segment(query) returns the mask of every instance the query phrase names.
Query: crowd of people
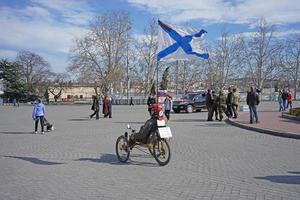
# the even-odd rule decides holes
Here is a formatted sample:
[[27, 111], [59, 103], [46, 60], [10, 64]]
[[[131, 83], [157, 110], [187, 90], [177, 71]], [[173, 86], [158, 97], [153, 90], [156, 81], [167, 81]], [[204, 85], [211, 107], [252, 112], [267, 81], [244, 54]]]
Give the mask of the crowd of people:
[[[224, 113], [227, 118], [238, 118], [238, 112], [240, 101], [240, 95], [238, 89], [235, 87], [229, 87], [227, 93], [222, 90], [218, 91], [218, 93], [209, 89], [205, 92], [205, 99], [206, 107], [208, 112], [207, 121], [211, 121], [215, 120], [222, 121], [224, 118]], [[38, 98], [34, 105], [32, 117], [35, 122], [35, 128], [34, 133], [37, 133], [38, 125], [40, 121], [41, 129], [41, 133], [44, 134], [44, 125], [49, 130], [53, 129], [53, 125], [48, 122], [45, 118], [45, 105]], [[261, 91], [253, 87], [250, 87], [247, 93], [246, 102], [249, 108], [250, 118], [250, 123], [259, 123], [257, 111], [257, 107], [260, 102], [259, 93]], [[277, 99], [279, 106], [279, 111], [284, 111], [289, 108], [292, 108], [292, 104], [293, 98], [291, 91], [288, 89], [283, 89], [279, 91], [276, 101]], [[102, 103], [102, 110], [103, 118], [112, 118], [112, 98], [109, 96], [105, 96]], [[171, 95], [166, 95], [165, 99], [163, 103], [164, 109], [164, 113], [167, 120], [170, 120], [170, 116], [172, 109], [173, 105], [173, 101]], [[96, 120], [99, 120], [100, 116], [99, 114], [100, 110], [100, 100], [99, 96], [93, 96], [92, 106], [91, 109], [94, 112], [88, 117], [91, 118], [96, 117]], [[148, 97], [147, 103], [149, 115], [152, 116], [152, 105], [156, 103], [156, 97], [152, 95]], [[132, 106], [134, 105], [132, 96], [129, 105]]]
[[223, 114], [224, 114], [229, 118], [237, 118], [238, 116], [238, 108], [240, 100], [240, 96], [238, 90], [234, 87], [233, 89], [229, 86], [227, 95], [226, 96], [223, 90], [220, 90], [217, 95], [216, 92], [209, 89], [207, 90], [206, 95], [206, 107], [208, 111], [208, 116], [207, 121], [213, 121], [213, 117], [215, 117], [215, 121], [216, 120], [222, 121], [224, 118]]
[[279, 93], [277, 99], [279, 106], [279, 112], [284, 111], [289, 108], [292, 108], [292, 104], [293, 98], [292, 94], [290, 90], [286, 90], [285, 88], [281, 90], [279, 90]]
[[[104, 118], [108, 118], [106, 117], [112, 118], [112, 98], [109, 96], [105, 96], [103, 100], [102, 107], [102, 113]], [[93, 101], [91, 109], [91, 110], [95, 111], [88, 117], [93, 118], [96, 114], [96, 120], [99, 120], [99, 114], [100, 108], [99, 97], [97, 96], [93, 96]]]

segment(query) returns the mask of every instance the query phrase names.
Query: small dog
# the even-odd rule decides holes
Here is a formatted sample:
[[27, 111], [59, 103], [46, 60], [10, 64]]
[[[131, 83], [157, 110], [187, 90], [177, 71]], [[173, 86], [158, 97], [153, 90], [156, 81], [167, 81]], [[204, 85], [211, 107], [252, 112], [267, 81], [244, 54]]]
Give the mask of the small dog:
[[48, 120], [45, 118], [44, 119], [44, 126], [46, 126], [46, 130], [49, 131], [53, 131], [54, 129], [54, 128], [53, 124], [50, 124]]

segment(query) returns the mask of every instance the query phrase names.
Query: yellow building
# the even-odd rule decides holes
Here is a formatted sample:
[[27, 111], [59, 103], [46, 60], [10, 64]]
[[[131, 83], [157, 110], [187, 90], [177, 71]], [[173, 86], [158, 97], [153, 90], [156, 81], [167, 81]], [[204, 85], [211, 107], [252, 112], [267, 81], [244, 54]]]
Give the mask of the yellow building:
[[[92, 96], [96, 95], [95, 94], [95, 92], [94, 87], [89, 86], [75, 85], [71, 85], [73, 86], [59, 87], [49, 87], [49, 100], [50, 102], [54, 102], [55, 101], [54, 94], [57, 95], [61, 90], [61, 94], [57, 100], [57, 101], [62, 102], [91, 102], [92, 100]], [[52, 94], [51, 92], [52, 90]]]

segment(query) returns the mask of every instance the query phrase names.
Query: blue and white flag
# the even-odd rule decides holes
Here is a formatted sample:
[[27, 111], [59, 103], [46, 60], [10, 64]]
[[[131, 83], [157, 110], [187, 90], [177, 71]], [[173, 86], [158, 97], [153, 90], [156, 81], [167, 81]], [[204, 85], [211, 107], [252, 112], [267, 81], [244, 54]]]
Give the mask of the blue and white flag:
[[189, 60], [195, 58], [201, 58], [208, 59], [209, 55], [208, 53], [204, 53], [204, 51], [201, 47], [203, 40], [201, 37], [206, 31], [202, 29], [200, 31], [192, 28], [180, 28], [176, 27], [176, 30], [170, 26], [158, 20], [159, 27], [158, 38], [158, 50], [157, 59], [158, 61], [162, 60], [166, 61], [185, 60]]

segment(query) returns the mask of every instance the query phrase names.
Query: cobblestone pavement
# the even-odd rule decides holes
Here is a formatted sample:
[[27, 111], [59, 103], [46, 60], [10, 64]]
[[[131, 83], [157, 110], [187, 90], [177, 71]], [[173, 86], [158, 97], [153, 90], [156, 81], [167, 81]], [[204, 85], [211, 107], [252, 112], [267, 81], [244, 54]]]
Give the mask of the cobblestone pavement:
[[47, 106], [47, 115], [49, 120], [54, 123], [55, 131], [43, 135], [37, 134], [32, 134], [33, 124], [31, 117], [32, 106], [22, 106], [17, 108], [2, 105], [0, 112], [0, 200], [41, 200], [46, 199], [81, 200], [90, 199], [181, 199], [185, 200], [194, 199], [212, 200], [225, 199], [231, 200], [240, 199], [275, 200], [279, 199], [300, 200], [300, 140], [278, 137], [249, 131], [232, 126], [222, 122], [206, 122], [207, 113], [179, 114], [172, 114], [170, 124], [174, 136], [170, 143], [172, 154], [170, 163], [164, 167], [160, 167], [150, 155], [136, 149], [132, 151], [131, 160], [126, 164], [119, 163], [115, 155], [115, 139], [126, 130], [127, 122], [137, 129], [144, 123], [148, 116], [146, 106], [113, 106], [113, 119], [90, 120], [87, 116], [91, 113], [90, 106]]

